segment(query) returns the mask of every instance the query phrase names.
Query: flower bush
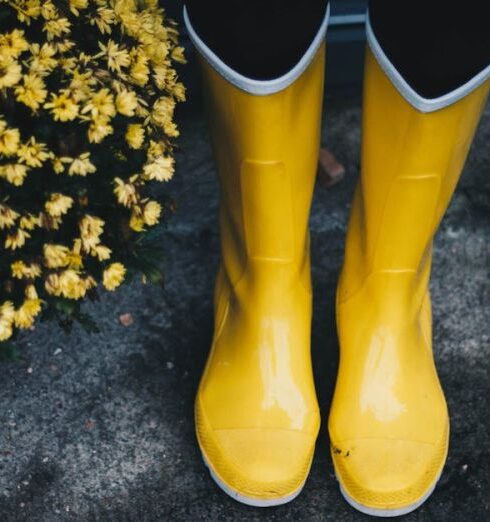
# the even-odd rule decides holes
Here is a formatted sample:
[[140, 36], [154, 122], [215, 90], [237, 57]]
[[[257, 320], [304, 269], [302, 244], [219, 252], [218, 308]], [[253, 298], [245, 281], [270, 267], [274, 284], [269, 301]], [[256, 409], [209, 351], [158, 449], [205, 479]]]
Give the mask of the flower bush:
[[183, 48], [178, 45], [178, 33], [175, 23], [167, 18], [156, 0], [0, 0], [0, 344], [12, 339], [19, 329], [32, 328], [38, 316], [57, 317], [64, 326], [77, 319], [87, 326], [93, 325], [79, 307], [85, 297], [95, 299], [100, 286], [112, 292], [132, 274], [141, 273], [148, 279], [158, 281], [162, 278], [157, 268], [158, 248], [152, 229], [172, 205], [152, 185], [170, 180], [174, 172], [173, 141], [178, 135], [173, 113], [177, 102], [185, 101], [185, 90], [176, 73], [175, 63], [184, 63]]

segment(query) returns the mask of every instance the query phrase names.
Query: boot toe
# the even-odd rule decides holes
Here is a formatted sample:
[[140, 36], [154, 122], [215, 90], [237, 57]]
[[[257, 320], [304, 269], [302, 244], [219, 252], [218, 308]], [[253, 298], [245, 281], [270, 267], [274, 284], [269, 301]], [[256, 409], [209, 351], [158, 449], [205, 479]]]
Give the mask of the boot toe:
[[238, 500], [258, 505], [269, 502], [273, 505], [289, 501], [300, 492], [308, 474], [313, 456], [316, 436], [298, 431], [275, 429], [251, 428], [253, 429], [226, 429], [212, 430], [205, 439], [200, 436], [200, 442], [204, 457], [213, 476], [219, 485]]
[[429, 496], [436, 484], [445, 461], [447, 450], [447, 435], [439, 445], [406, 440], [376, 439], [362, 439], [346, 441], [340, 445], [332, 446], [332, 455], [335, 469], [343, 494], [354, 507], [370, 514], [377, 514], [379, 510], [388, 516], [390, 511], [400, 514], [408, 513], [417, 507]]

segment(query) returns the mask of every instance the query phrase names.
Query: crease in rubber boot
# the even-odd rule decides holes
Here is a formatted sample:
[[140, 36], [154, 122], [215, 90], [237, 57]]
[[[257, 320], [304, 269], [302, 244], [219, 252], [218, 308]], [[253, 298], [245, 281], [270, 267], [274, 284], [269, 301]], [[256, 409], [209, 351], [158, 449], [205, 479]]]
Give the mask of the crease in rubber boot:
[[295, 499], [301, 492], [306, 482], [306, 480], [291, 494], [281, 497], [269, 499], [260, 499], [244, 495], [227, 485], [216, 473], [208, 461], [202, 448], [200, 447], [202, 458], [213, 480], [220, 489], [229, 496], [236, 501], [249, 506], [262, 508], [280, 506], [288, 503]]

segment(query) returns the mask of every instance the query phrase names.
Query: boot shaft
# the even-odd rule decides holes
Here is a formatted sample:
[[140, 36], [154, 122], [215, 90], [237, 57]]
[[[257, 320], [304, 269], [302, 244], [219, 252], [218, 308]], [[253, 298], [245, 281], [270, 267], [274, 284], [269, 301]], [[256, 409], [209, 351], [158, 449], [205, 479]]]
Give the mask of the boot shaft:
[[339, 287], [341, 300], [346, 299], [360, 288], [367, 277], [373, 273], [409, 274], [407, 292], [413, 295], [415, 285], [427, 286], [430, 270], [432, 240], [448, 205], [460, 175], [489, 92], [490, 82], [485, 83], [461, 100], [443, 109], [429, 113], [423, 113], [413, 108], [398, 92], [376, 62], [371, 52], [367, 51], [364, 88], [362, 170], [350, 218], [343, 274]]
[[223, 269], [232, 286], [246, 274], [252, 281], [267, 278], [268, 267], [274, 266], [280, 276], [273, 279], [279, 281], [289, 273], [307, 272], [309, 243], [307, 228], [317, 164], [320, 138], [325, 48], [323, 43], [315, 57], [303, 74], [288, 87], [276, 93], [262, 96], [249, 94], [232, 85], [201, 59], [206, 101], [213, 147], [221, 189], [220, 216], [221, 248]]

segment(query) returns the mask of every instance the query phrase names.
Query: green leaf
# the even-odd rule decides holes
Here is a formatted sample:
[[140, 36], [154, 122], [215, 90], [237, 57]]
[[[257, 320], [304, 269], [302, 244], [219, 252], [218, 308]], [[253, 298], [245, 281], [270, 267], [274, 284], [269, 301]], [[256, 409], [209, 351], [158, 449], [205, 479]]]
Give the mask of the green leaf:
[[85, 313], [80, 313], [76, 315], [76, 318], [84, 329], [89, 333], [100, 333], [100, 329], [94, 320], [91, 316]]
[[70, 316], [74, 315], [75, 313], [79, 307], [78, 303], [74, 301], [65, 299], [58, 299], [55, 304], [55, 306], [58, 311]]
[[9, 341], [0, 342], [0, 362], [23, 362], [23, 357], [22, 357], [18, 348], [13, 342]]

